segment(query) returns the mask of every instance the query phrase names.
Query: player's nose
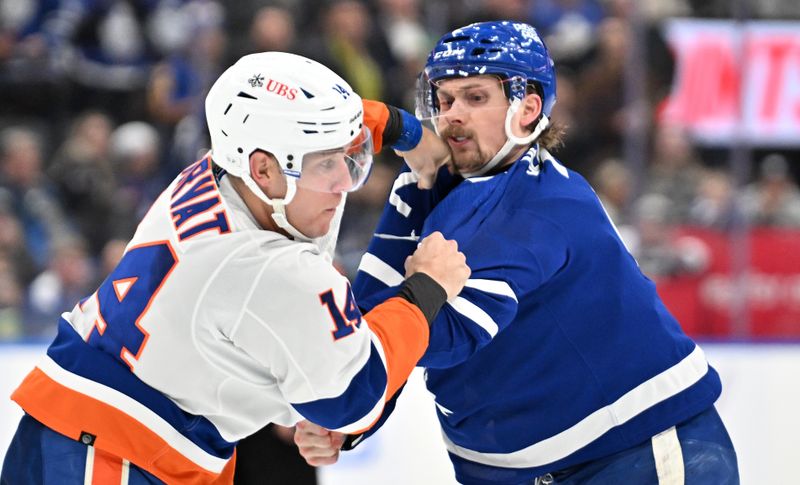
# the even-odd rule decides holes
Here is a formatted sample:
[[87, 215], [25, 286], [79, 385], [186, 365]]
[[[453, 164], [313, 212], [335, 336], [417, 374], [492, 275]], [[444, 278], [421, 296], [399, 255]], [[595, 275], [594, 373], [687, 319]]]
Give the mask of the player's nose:
[[353, 180], [350, 171], [348, 163], [345, 156], [341, 156], [335, 165], [335, 169], [332, 175], [331, 186], [331, 192], [340, 193], [350, 190], [353, 185]]

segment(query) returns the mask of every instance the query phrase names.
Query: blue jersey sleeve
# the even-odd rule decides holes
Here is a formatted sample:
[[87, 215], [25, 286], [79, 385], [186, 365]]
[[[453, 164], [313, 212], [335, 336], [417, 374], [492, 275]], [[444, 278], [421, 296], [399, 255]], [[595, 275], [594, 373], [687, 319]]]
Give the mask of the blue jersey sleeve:
[[459, 180], [450, 174], [445, 166], [440, 169], [434, 188], [430, 190], [421, 190], [416, 187], [416, 178], [411, 172], [408, 166], [404, 166], [394, 183], [367, 252], [362, 258], [357, 275], [353, 284], [353, 290], [360, 307], [366, 311], [397, 293], [397, 289], [403, 280], [405, 259], [414, 252], [418, 244], [426, 218], [437, 204]]
[[[462, 362], [486, 344], [511, 323], [517, 312], [519, 294], [535, 290], [552, 278], [567, 261], [567, 246], [558, 227], [541, 217], [533, 217], [528, 208], [494, 210], [492, 216], [479, 223], [480, 218], [469, 216], [477, 210], [470, 202], [483, 206], [491, 204], [491, 197], [473, 198], [471, 193], [453, 193], [446, 201], [446, 214], [433, 218], [428, 217], [450, 191], [453, 185], [437, 186], [433, 191], [421, 191], [413, 184], [402, 185], [396, 182], [368, 251], [362, 259], [353, 288], [360, 305], [366, 310], [395, 294], [403, 279], [404, 261], [416, 249], [418, 238], [405, 237], [411, 235], [424, 235], [435, 230], [441, 230], [447, 238], [455, 238], [473, 273], [462, 292], [443, 307], [431, 328], [430, 344], [419, 365], [435, 368], [451, 367]], [[466, 218], [472, 222], [449, 228], [446, 221], [458, 221]], [[470, 187], [473, 192], [480, 187]], [[400, 209], [406, 208], [404, 215]]]
[[[432, 327], [429, 346], [420, 362], [421, 367], [444, 368], [459, 364], [487, 344], [500, 332], [513, 322], [518, 310], [518, 303], [523, 294], [530, 294], [545, 285], [564, 267], [568, 258], [564, 237], [556, 226], [541, 220], [533, 224], [512, 224], [508, 221], [499, 220], [487, 227], [483, 228], [466, 241], [459, 241], [459, 246], [466, 256], [468, 265], [473, 269], [471, 276], [462, 292], [443, 307]], [[519, 211], [514, 217], [520, 220], [526, 220]]]

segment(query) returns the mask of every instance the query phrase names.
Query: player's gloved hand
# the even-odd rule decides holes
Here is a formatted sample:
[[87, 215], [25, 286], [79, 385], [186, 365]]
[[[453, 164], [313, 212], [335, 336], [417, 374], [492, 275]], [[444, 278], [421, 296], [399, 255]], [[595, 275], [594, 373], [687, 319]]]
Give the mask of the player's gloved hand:
[[423, 127], [420, 121], [408, 112], [381, 102], [366, 99], [362, 99], [364, 114], [364, 123], [370, 130], [373, 136], [373, 145], [376, 153], [380, 151], [384, 145], [388, 145], [395, 150], [398, 155], [404, 158], [407, 164], [418, 177], [418, 187], [422, 189], [432, 188], [439, 167], [448, 162], [450, 157], [449, 147], [432, 131]]
[[448, 300], [458, 295], [463, 288], [471, 273], [471, 269], [467, 266], [465, 255], [458, 251], [457, 242], [453, 240], [446, 240], [442, 234], [437, 231], [424, 238], [414, 253], [405, 260], [406, 278], [417, 272], [425, 273], [439, 284], [446, 291]]
[[312, 466], [319, 466], [332, 464], [337, 462], [341, 446], [344, 442], [346, 435], [337, 432], [331, 431], [305, 420], [297, 423], [294, 438], [296, 444], [302, 457]]
[[[373, 148], [375, 153], [379, 153], [382, 149], [385, 140], [384, 133], [389, 122], [390, 116], [389, 107], [384, 103], [362, 98], [363, 114], [363, 122], [369, 129], [372, 135], [373, 141]], [[391, 140], [387, 140], [389, 141], [391, 145]]]

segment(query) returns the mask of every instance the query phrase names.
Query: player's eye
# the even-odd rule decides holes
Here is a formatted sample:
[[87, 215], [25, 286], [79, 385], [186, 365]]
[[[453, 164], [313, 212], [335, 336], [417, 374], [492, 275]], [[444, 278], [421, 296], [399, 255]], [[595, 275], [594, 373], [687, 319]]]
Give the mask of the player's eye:
[[334, 168], [336, 164], [336, 160], [332, 158], [327, 158], [322, 160], [318, 163], [317, 167], [322, 170], [330, 170]]
[[448, 110], [452, 106], [453, 98], [454, 97], [448, 96], [439, 96], [438, 101], [440, 110], [444, 111]]
[[479, 104], [484, 102], [487, 100], [487, 96], [483, 93], [479, 92], [471, 92], [467, 94], [467, 100], [472, 104]]

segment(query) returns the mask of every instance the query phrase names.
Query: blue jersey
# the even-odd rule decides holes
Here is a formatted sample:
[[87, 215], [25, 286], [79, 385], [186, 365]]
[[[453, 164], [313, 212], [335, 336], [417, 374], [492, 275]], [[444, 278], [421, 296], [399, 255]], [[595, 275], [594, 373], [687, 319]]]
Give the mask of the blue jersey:
[[642, 274], [589, 184], [578, 174], [565, 168], [546, 151], [533, 148], [501, 174], [461, 180], [442, 171], [434, 190], [417, 190], [413, 174], [404, 171], [397, 180], [367, 253], [362, 260], [354, 286], [357, 301], [367, 309], [395, 293], [402, 280], [403, 259], [415, 249], [418, 239], [436, 230], [457, 241], [473, 273], [461, 294], [444, 306], [432, 326], [429, 346], [419, 365], [426, 367], [426, 385], [434, 395], [446, 445], [460, 480], [520, 480], [624, 451], [710, 407], [722, 392], [718, 375], [708, 364], [701, 349], [684, 334], [657, 295], [654, 283]]

